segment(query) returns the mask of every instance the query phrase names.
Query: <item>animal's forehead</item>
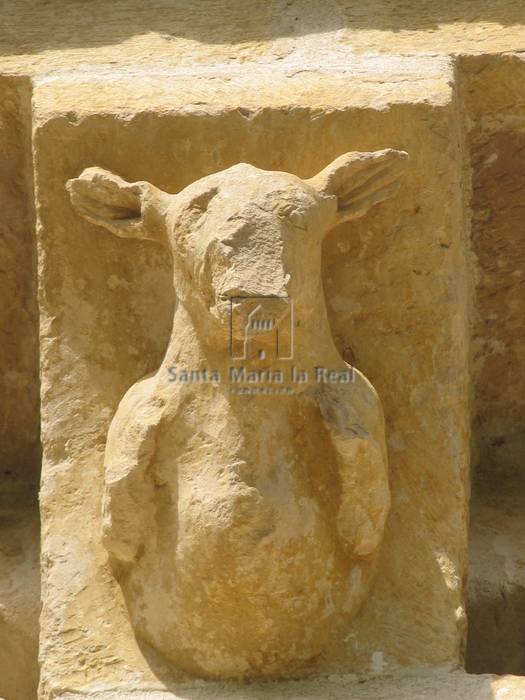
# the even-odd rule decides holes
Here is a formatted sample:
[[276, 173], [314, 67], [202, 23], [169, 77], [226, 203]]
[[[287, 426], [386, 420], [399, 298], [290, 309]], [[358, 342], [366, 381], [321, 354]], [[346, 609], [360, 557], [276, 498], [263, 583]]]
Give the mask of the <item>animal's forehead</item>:
[[313, 195], [313, 190], [302, 180], [296, 176], [285, 172], [263, 170], [248, 164], [240, 163], [220, 172], [204, 177], [188, 186], [178, 194], [182, 203], [188, 204], [200, 196], [213, 192], [219, 194], [223, 197], [239, 203], [245, 201], [262, 201], [272, 194], [284, 198], [305, 195]]

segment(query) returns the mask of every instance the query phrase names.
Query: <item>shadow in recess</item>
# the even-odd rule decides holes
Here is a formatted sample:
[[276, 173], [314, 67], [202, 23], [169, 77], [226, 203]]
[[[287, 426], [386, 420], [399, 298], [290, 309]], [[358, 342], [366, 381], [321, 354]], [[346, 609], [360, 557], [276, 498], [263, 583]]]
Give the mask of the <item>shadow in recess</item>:
[[507, 26], [525, 23], [525, 3], [494, 0], [489, 4], [484, 0], [409, 0], [402, 3], [394, 3], [387, 0], [369, 0], [359, 3], [349, 0], [274, 0], [259, 2], [244, 0], [191, 0], [161, 0], [145, 3], [141, 0], [94, 0], [87, 2], [76, 0], [66, 3], [61, 0], [51, 0], [35, 3], [30, 0], [15, 0], [2, 9], [2, 27], [0, 31], [0, 55], [35, 54], [46, 50], [83, 48], [117, 44], [139, 35], [156, 34], [165, 39], [186, 39], [207, 44], [237, 44], [328, 32], [340, 29], [390, 31], [431, 30], [446, 24], [488, 22]]

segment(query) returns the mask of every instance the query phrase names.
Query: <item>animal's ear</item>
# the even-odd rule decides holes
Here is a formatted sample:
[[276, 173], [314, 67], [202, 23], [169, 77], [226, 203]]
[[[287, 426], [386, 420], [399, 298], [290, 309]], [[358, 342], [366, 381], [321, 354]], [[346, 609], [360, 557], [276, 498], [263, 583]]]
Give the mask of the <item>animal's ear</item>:
[[337, 212], [338, 223], [354, 220], [362, 216], [374, 205], [395, 195], [399, 187], [400, 177], [408, 159], [407, 152], [390, 149], [373, 152], [349, 152], [340, 156], [307, 182], [320, 192], [327, 195], [336, 196], [338, 201]]
[[96, 167], [91, 167], [84, 170], [79, 177], [69, 180], [66, 185], [72, 204], [76, 211], [90, 222], [104, 227], [117, 236], [146, 239], [161, 242], [165, 241], [165, 214], [170, 196], [146, 182], [138, 182], [130, 183], [109, 171]]

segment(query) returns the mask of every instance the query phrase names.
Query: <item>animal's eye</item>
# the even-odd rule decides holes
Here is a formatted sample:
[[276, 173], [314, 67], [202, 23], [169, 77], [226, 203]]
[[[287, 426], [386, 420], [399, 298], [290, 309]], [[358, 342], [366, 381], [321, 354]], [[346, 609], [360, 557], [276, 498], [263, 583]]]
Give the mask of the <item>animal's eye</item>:
[[192, 198], [188, 206], [189, 208], [194, 210], [205, 211], [207, 208], [209, 203], [218, 192], [218, 187], [212, 187], [204, 192], [200, 193]]
[[278, 215], [283, 218], [286, 218], [293, 226], [302, 230], [307, 230], [308, 226], [307, 219], [307, 212], [302, 208], [290, 203], [285, 203], [278, 208]]

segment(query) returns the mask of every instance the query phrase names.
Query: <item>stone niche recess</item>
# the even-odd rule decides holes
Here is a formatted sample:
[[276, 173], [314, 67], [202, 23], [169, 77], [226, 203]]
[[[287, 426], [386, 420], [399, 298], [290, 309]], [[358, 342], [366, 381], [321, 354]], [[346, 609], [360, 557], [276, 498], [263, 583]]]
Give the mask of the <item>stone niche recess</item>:
[[469, 641], [466, 661], [468, 671], [525, 674], [525, 579], [524, 575], [525, 413], [524, 371], [525, 355], [525, 239], [523, 235], [523, 205], [525, 194], [525, 108], [521, 97], [525, 83], [525, 62], [518, 56], [464, 58], [462, 74], [462, 91], [469, 118], [468, 139], [472, 169], [472, 232], [473, 308], [471, 354], [473, 461], [473, 489], [471, 509], [471, 542], [468, 597]]
[[0, 80], [0, 150], [2, 166], [0, 181], [0, 199], [2, 210], [0, 227], [0, 574], [0, 696], [15, 700], [35, 697], [38, 677], [39, 552], [39, 518], [37, 497], [40, 468], [38, 370], [38, 320], [36, 298], [36, 260], [34, 240], [34, 211], [32, 195], [31, 160], [31, 87], [28, 79], [3, 76]]
[[145, 241], [118, 239], [80, 218], [72, 208], [64, 183], [92, 165], [103, 167], [130, 181], [145, 180], [172, 194], [203, 176], [241, 162], [310, 178], [343, 152], [398, 148], [411, 156], [397, 199], [377, 206], [363, 220], [335, 228], [325, 241], [322, 275], [332, 330], [341, 354], [369, 377], [382, 399], [386, 418], [392, 503], [374, 587], [343, 639], [337, 635], [309, 672], [313, 674], [352, 672], [367, 674], [409, 665], [454, 665], [461, 662], [465, 638], [464, 581], [467, 565], [467, 522], [469, 439], [466, 261], [465, 257], [464, 148], [451, 65], [446, 59], [418, 58], [418, 74], [408, 81], [412, 63], [403, 64], [403, 83], [390, 76], [384, 62], [365, 84], [349, 74], [308, 70], [298, 75], [278, 69], [227, 79], [221, 75], [173, 75], [145, 80], [99, 75], [36, 81], [33, 98], [41, 350], [43, 473], [41, 493], [42, 536], [41, 697], [47, 699], [93, 693], [97, 697], [118, 697], [110, 693], [142, 690], [168, 698], [182, 679], [134, 637], [124, 599], [110, 569], [100, 539], [104, 449], [108, 426], [124, 393], [135, 381], [158, 367], [169, 338], [174, 301], [167, 253]]

